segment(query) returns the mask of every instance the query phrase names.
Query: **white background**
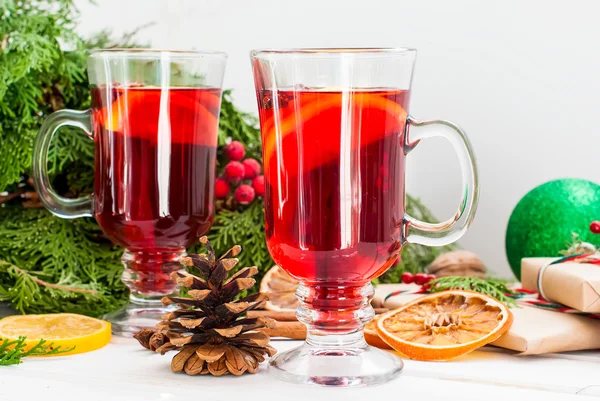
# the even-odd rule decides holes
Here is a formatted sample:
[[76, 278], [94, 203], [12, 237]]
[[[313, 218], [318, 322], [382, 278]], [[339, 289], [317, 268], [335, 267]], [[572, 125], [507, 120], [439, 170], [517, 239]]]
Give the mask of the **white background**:
[[[157, 48], [221, 50], [230, 54], [224, 86], [234, 89], [236, 104], [245, 110], [257, 112], [248, 53], [250, 49], [265, 47], [292, 47], [363, 46], [416, 47], [419, 51], [413, 83], [411, 113], [419, 119], [443, 117], [462, 125], [471, 138], [480, 165], [481, 201], [475, 222], [461, 242], [462, 246], [479, 253], [490, 270], [501, 276], [511, 276], [504, 250], [504, 238], [507, 221], [514, 206], [528, 190], [550, 179], [574, 176], [600, 182], [599, 136], [597, 119], [600, 109], [600, 30], [598, 1], [504, 0], [500, 1], [428, 0], [97, 0], [98, 5], [92, 5], [86, 0], [77, 0], [81, 13], [81, 31], [86, 35], [108, 28], [118, 35], [149, 22], [156, 23], [141, 32], [137, 38]], [[408, 158], [408, 192], [419, 197], [441, 218], [447, 218], [458, 206], [460, 178], [457, 161], [448, 143], [441, 139], [422, 143]]]

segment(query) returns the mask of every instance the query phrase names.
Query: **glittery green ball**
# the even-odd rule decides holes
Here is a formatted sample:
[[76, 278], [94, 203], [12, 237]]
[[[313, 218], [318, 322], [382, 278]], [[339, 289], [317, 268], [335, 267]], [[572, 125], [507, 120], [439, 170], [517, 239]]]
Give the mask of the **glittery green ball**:
[[589, 227], [590, 223], [595, 220], [600, 220], [600, 185], [581, 179], [560, 179], [545, 183], [533, 189], [522, 198], [513, 211], [509, 220], [506, 235], [506, 252], [509, 263], [516, 277], [520, 280], [521, 266], [521, 259], [527, 257], [547, 257], [558, 256], [560, 251], [565, 249], [566, 245], [572, 238], [572, 233], [577, 233], [583, 241], [597, 243], [600, 237], [590, 232]]

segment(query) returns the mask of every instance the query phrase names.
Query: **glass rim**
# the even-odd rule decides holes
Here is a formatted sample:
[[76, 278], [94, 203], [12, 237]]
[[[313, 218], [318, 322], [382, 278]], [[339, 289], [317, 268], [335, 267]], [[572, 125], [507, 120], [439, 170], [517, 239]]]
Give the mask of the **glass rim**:
[[153, 58], [165, 54], [179, 58], [216, 58], [227, 59], [228, 57], [227, 53], [218, 51], [202, 50], [180, 50], [143, 48], [110, 48], [108, 49], [95, 49], [90, 51], [90, 56], [88, 57], [95, 58], [105, 57], [112, 58]]
[[342, 47], [338, 48], [332, 47], [327, 47], [323, 48], [284, 48], [280, 49], [270, 48], [252, 50], [250, 53], [251, 57], [255, 58], [259, 58], [262, 56], [305, 56], [326, 55], [331, 56], [342, 55], [346, 56], [379, 55], [391, 55], [414, 54], [418, 51], [414, 48], [404, 47]]

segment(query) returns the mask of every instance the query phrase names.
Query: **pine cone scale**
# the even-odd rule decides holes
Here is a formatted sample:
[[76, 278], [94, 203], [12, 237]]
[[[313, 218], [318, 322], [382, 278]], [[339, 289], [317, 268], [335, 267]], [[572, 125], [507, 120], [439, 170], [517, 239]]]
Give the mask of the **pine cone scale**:
[[199, 301], [203, 300], [212, 293], [212, 291], [208, 289], [205, 290], [192, 290], [188, 291], [188, 295], [193, 296], [191, 297], [195, 300]]
[[[224, 284], [226, 286], [231, 282], [239, 278], [246, 278], [250, 276], [252, 276], [258, 273], [258, 271], [257, 267], [253, 266], [254, 267], [247, 267], [243, 269], [242, 269], [229, 278]], [[253, 294], [251, 295], [255, 295], [257, 294]]]
[[182, 346], [184, 346], [191, 343], [195, 343], [206, 339], [207, 336], [204, 334], [196, 334], [196, 335], [171, 339], [170, 342], [173, 345], [177, 347]]
[[195, 328], [201, 325], [202, 323], [206, 318], [202, 317], [203, 318], [193, 319], [180, 318], [180, 323], [183, 327], [188, 328]]
[[229, 347], [225, 344], [216, 344], [208, 343], [201, 346], [196, 349], [196, 353], [200, 359], [204, 360], [208, 363], [218, 361], [226, 352]]
[[220, 335], [224, 337], [230, 338], [233, 337], [237, 336], [243, 330], [243, 326], [234, 326], [232, 327], [225, 328], [223, 329], [219, 329], [215, 328], [214, 331]]
[[247, 342], [253, 343], [254, 345], [262, 347], [267, 345], [270, 341], [270, 337], [266, 334], [262, 332], [247, 332], [249, 333], [244, 333], [237, 337], [234, 341]]
[[231, 248], [223, 255], [219, 258], [219, 260], [231, 258], [236, 256], [240, 254], [242, 249], [241, 246], [237, 245], [235, 245], [235, 246]]
[[234, 364], [232, 364], [227, 359], [225, 363], [227, 368], [230, 373], [236, 376], [241, 376], [246, 370], [247, 372], [247, 367], [246, 365], [242, 366], [239, 370]]
[[257, 359], [251, 354], [246, 351], [239, 349], [240, 352], [244, 358], [245, 361], [247, 366], [247, 371], [250, 373], [255, 373], [258, 371], [259, 363]]
[[212, 375], [216, 376], [220, 376], [225, 375], [229, 373], [229, 370], [226, 364], [226, 360], [223, 357], [218, 360], [214, 362], [207, 364], [208, 368], [208, 370]]
[[189, 358], [196, 353], [196, 349], [200, 347], [196, 345], [190, 345], [183, 347], [181, 351], [177, 354], [176, 354], [171, 363], [171, 368], [173, 372], [179, 372], [183, 371], [185, 365]]
[[189, 357], [185, 363], [184, 372], [189, 375], [197, 375], [201, 373], [205, 368], [205, 361], [201, 360], [195, 353]]

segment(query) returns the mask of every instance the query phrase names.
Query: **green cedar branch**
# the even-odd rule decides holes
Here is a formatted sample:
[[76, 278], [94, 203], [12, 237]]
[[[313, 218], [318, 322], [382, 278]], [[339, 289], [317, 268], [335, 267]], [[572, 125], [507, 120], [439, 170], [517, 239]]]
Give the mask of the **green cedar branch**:
[[518, 294], [513, 289], [509, 288], [505, 280], [493, 278], [485, 279], [467, 276], [448, 276], [435, 279], [430, 282], [430, 292], [439, 292], [449, 290], [462, 290], [473, 291], [481, 293], [496, 299], [501, 302], [505, 303], [509, 307], [517, 307], [516, 300], [510, 296]]
[[16, 266], [1, 260], [0, 261], [0, 268], [7, 268], [4, 270], [10, 274], [14, 274], [26, 277], [28, 279], [43, 287], [46, 287], [57, 290], [78, 293], [83, 293], [93, 295], [99, 295], [100, 293], [96, 290], [64, 285], [50, 283], [42, 280], [37, 277], [29, 272]]
[[0, 339], [0, 366], [4, 366], [20, 364], [23, 358], [33, 356], [44, 356], [55, 355], [71, 351], [75, 349], [75, 346], [65, 349], [60, 346], [54, 347], [52, 343], [48, 343], [45, 339], [40, 339], [34, 346], [27, 350], [27, 346], [26, 337], [21, 336], [16, 340]]

